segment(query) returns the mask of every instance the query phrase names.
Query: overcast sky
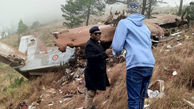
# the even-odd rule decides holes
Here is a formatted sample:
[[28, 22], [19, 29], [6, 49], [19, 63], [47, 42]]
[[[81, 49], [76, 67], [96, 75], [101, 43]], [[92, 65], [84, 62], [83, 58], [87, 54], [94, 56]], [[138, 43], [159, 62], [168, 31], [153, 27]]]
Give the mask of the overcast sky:
[[[17, 24], [20, 19], [22, 19], [23, 20], [25, 24], [31, 25], [33, 21], [39, 21], [40, 23], [44, 23], [48, 21], [51, 21], [55, 19], [62, 19], [61, 15], [62, 13], [60, 9], [60, 5], [65, 3], [66, 0], [0, 0], [0, 31], [3, 29], [17, 27]], [[169, 2], [168, 6], [169, 5], [174, 6], [179, 6], [179, 4], [180, 0], [163, 0]], [[191, 0], [184, 0], [184, 2], [188, 4]]]
[[[162, 0], [168, 3], [168, 4], [166, 4], [164, 6], [173, 6], [173, 7], [178, 7], [180, 5], [180, 0]], [[192, 1], [192, 0], [183, 0], [183, 5], [188, 5], [190, 3], [190, 1]], [[194, 1], [194, 0], [193, 1]]]
[[66, 0], [0, 0], [0, 31], [3, 27], [4, 29], [8, 27], [9, 28], [16, 25], [21, 18], [23, 21], [23, 22], [29, 25], [31, 25], [31, 23], [35, 21], [39, 21], [44, 23], [48, 21], [51, 21], [57, 19], [62, 19], [61, 14], [60, 5], [65, 3]]

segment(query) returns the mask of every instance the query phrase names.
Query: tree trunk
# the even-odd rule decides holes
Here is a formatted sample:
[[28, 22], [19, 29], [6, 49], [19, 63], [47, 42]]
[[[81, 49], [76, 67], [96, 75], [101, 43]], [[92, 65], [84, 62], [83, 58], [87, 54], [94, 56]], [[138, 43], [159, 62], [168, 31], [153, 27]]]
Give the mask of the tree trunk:
[[180, 3], [178, 15], [182, 15], [182, 12], [183, 0], [180, 0]]
[[90, 25], [89, 24], [90, 12], [91, 10], [89, 5], [88, 10], [86, 22], [86, 26]]
[[152, 2], [154, 1], [150, 0], [149, 1], [149, 5], [148, 12], [147, 16], [148, 14], [148, 19], [151, 18], [151, 12], [152, 8], [151, 10], [152, 6]]
[[143, 14], [144, 16], [146, 8], [146, 4], [147, 0], [143, 0], [143, 5], [141, 14]]

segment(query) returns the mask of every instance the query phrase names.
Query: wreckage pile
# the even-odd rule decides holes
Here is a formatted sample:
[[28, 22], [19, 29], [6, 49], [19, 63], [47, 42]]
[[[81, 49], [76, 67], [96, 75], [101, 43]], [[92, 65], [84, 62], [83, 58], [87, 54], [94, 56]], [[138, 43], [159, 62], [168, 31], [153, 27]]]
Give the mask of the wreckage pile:
[[[194, 34], [188, 34], [182, 31], [182, 33], [171, 36], [172, 40], [166, 42], [160, 43], [157, 47], [153, 49], [154, 54], [157, 62], [154, 70], [154, 74], [149, 88], [145, 103], [146, 103], [145, 108], [150, 109], [154, 108], [163, 109], [179, 108], [184, 109], [191, 109], [193, 105], [192, 102], [194, 101], [192, 97], [194, 97], [193, 93], [192, 93], [194, 81], [193, 68], [194, 63], [192, 62], [194, 54], [193, 48]], [[41, 96], [34, 101], [29, 107], [34, 108], [43, 108], [74, 109], [81, 109], [84, 105], [84, 95], [86, 90], [84, 86], [85, 84], [84, 79], [83, 72], [85, 65], [85, 59], [83, 51], [85, 49], [81, 49], [79, 46], [75, 52], [76, 58], [69, 63], [68, 68], [64, 69], [63, 74], [66, 74], [61, 78], [51, 83], [52, 84], [56, 84], [49, 87], [42, 87], [43, 92]], [[112, 57], [108, 59], [108, 66], [107, 70], [111, 85], [106, 92], [98, 92], [98, 93], [94, 100], [95, 105], [97, 105], [99, 109], [123, 109], [127, 108], [127, 95], [125, 83], [125, 76], [126, 72], [124, 58], [122, 56], [118, 58]]]
[[[151, 84], [149, 90], [148, 96], [146, 100], [146, 104], [147, 108], [160, 109], [177, 108], [184, 109], [182, 108], [190, 109], [193, 105], [189, 103], [193, 101], [193, 95], [192, 91], [194, 87], [193, 85], [194, 83], [193, 67], [194, 52], [193, 48], [194, 34], [190, 33], [187, 34], [185, 31], [180, 31], [172, 34], [165, 39], [161, 39], [156, 47], [153, 47], [154, 54], [157, 61], [154, 71], [154, 73]], [[45, 81], [45, 79], [49, 79], [56, 76], [56, 74], [47, 76], [40, 77], [41, 82], [33, 87], [33, 89], [28, 96], [18, 100], [26, 100], [20, 103], [25, 105], [24, 106], [28, 105], [29, 109], [45, 109], [49, 108], [60, 109], [82, 109], [84, 104], [85, 90], [85, 85], [83, 72], [86, 65], [86, 60], [84, 56], [84, 50], [83, 46], [89, 37], [88, 30], [81, 31], [84, 27], [80, 27], [78, 30], [74, 29], [66, 30], [62, 32], [54, 33], [57, 39], [55, 41], [58, 46], [63, 52], [67, 46], [76, 47], [75, 54], [75, 58], [70, 61], [67, 65], [61, 66], [61, 72], [59, 72], [58, 78], [51, 81]], [[123, 55], [119, 57], [111, 57], [107, 59], [107, 70], [111, 85], [106, 92], [99, 92], [94, 100], [99, 109], [123, 109], [127, 108], [127, 100], [126, 83], [125, 76], [126, 72], [124, 59]], [[19, 102], [11, 101], [5, 99], [0, 101], [8, 104], [7, 107], [14, 108], [15, 104], [20, 104]], [[107, 36], [104, 41], [111, 41], [113, 36], [109, 36], [110, 32], [106, 32], [108, 33], [103, 37]], [[115, 27], [108, 25], [101, 25], [109, 30], [113, 32]], [[35, 91], [41, 92], [40, 96], [36, 97], [30, 97], [34, 95]], [[152, 32], [154, 36], [159, 36], [163, 32], [156, 33]], [[159, 24], [153, 24], [158, 26], [162, 30], [164, 29], [157, 25]], [[75, 34], [71, 34], [75, 30], [76, 30]], [[33, 98], [34, 100], [29, 100], [29, 98]], [[82, 33], [85, 34], [82, 38]], [[80, 36], [76, 36], [79, 34], [80, 32]]]
[[[153, 42], [156, 42], [158, 41], [165, 36], [169, 36], [171, 33], [176, 32], [175, 29], [180, 26], [182, 26], [186, 24], [186, 21], [182, 21], [181, 18], [175, 15], [163, 14], [159, 14], [157, 15], [153, 15], [153, 18], [149, 19], [145, 19], [144, 22], [147, 25], [151, 32], [151, 36], [153, 40], [157, 40]], [[85, 43], [86, 43], [90, 36], [88, 30], [95, 25], [91, 25], [89, 26], [85, 26], [77, 28], [61, 30], [57, 32], [53, 32], [53, 36], [54, 35], [56, 39], [54, 41], [61, 51], [65, 51], [67, 46], [74, 47], [84, 47]], [[100, 29], [102, 31], [101, 42], [107, 43], [111, 43], [114, 35], [115, 27], [120, 20], [126, 17], [123, 13], [117, 14], [119, 13], [115, 13], [116, 17], [111, 14], [110, 15], [106, 21], [102, 24], [97, 25]]]

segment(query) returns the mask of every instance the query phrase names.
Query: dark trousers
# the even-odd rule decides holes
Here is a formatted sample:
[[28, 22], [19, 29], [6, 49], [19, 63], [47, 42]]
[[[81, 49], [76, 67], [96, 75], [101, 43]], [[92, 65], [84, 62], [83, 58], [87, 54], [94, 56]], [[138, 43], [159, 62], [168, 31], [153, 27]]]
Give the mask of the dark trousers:
[[153, 68], [151, 67], [133, 67], [135, 68], [128, 69], [127, 72], [126, 82], [127, 84], [128, 100], [128, 109], [143, 109], [144, 105], [144, 101], [148, 86], [153, 72]]

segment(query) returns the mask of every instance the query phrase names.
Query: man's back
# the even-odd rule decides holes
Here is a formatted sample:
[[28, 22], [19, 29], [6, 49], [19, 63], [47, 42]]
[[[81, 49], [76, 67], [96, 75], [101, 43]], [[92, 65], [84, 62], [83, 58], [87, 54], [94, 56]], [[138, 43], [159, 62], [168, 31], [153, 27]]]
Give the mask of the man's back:
[[151, 47], [152, 43], [151, 42], [150, 36], [150, 32], [148, 28], [142, 21], [145, 17], [143, 15], [139, 14], [133, 14], [131, 15], [125, 19], [121, 20], [118, 25], [113, 42], [112, 46], [115, 51], [119, 51], [123, 49], [122, 47], [124, 47], [127, 51], [126, 55], [127, 69], [138, 66], [142, 66], [153, 67], [155, 62], [152, 52]]

